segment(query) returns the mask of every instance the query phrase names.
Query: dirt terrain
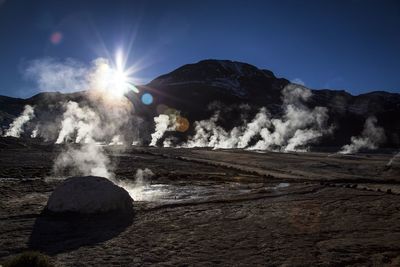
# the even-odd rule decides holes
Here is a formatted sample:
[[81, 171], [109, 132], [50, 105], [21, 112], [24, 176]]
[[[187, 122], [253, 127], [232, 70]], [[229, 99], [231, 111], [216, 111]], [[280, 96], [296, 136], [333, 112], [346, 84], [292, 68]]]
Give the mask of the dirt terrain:
[[114, 171], [117, 179], [133, 180], [137, 168], [149, 168], [155, 173], [144, 193], [151, 197], [134, 202], [134, 216], [126, 221], [112, 214], [87, 218], [48, 218], [42, 212], [49, 196], [63, 178], [53, 176], [53, 162], [62, 147], [38, 145], [22, 145], [4, 146], [0, 148], [0, 262], [19, 252], [31, 249], [37, 249], [49, 255], [56, 266], [212, 266], [216, 265], [229, 266], [278, 266], [341, 266], [345, 265], [362, 266], [400, 266], [400, 158], [394, 159], [392, 166], [386, 166], [393, 154], [373, 154], [343, 155], [323, 153], [295, 153], [251, 152], [239, 150], [177, 149], [136, 147], [123, 150], [118, 147], [108, 147], [107, 151], [115, 165]]

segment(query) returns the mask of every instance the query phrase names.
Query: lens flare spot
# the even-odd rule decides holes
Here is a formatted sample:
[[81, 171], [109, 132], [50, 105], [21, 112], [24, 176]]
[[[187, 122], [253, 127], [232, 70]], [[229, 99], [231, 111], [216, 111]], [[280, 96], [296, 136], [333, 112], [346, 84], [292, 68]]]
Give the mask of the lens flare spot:
[[186, 117], [179, 117], [177, 118], [176, 123], [176, 130], [180, 132], [186, 132], [189, 128], [190, 125], [188, 119], [184, 118]]
[[153, 96], [151, 95], [152, 94], [146, 93], [142, 95], [141, 100], [144, 103], [142, 104], [148, 105], [152, 104], [153, 100]]
[[50, 39], [51, 43], [55, 45], [59, 44], [62, 40], [63, 39], [63, 35], [59, 32], [55, 32], [51, 34]]

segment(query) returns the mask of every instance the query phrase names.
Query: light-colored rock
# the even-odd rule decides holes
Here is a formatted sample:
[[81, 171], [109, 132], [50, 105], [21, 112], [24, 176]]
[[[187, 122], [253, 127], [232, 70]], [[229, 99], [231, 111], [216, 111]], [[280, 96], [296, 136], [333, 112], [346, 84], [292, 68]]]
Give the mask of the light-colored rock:
[[64, 182], [57, 187], [49, 198], [46, 208], [49, 211], [58, 213], [69, 212], [74, 212], [84, 214], [90, 214], [111, 212], [115, 211], [126, 212], [132, 212], [132, 199], [126, 190], [116, 185], [106, 178], [93, 176], [84, 176], [82, 177], [74, 177], [66, 179]]

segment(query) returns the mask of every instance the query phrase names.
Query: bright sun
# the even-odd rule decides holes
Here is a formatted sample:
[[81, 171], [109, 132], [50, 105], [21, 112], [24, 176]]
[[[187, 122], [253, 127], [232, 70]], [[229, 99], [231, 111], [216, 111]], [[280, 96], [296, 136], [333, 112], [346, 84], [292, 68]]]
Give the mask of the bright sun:
[[138, 92], [137, 88], [133, 84], [133, 78], [129, 75], [131, 75], [130, 71], [125, 70], [123, 54], [120, 51], [116, 56], [114, 64], [111, 64], [109, 60], [103, 59], [99, 60], [96, 64], [96, 69], [92, 78], [93, 87], [97, 89], [96, 90], [109, 97], [119, 99], [123, 97], [127, 92], [131, 91]]
[[127, 74], [120, 70], [110, 68], [108, 77], [107, 92], [117, 97], [121, 97], [126, 93], [129, 91], [130, 85], [128, 81], [128, 77]]

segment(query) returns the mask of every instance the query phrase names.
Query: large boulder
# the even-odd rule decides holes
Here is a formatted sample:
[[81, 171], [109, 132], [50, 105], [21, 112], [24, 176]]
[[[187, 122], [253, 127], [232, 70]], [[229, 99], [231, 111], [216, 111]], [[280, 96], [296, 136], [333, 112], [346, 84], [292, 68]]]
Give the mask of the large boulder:
[[124, 212], [128, 213], [132, 212], [133, 205], [132, 204], [133, 201], [128, 192], [124, 189], [116, 185], [106, 178], [93, 176], [85, 176], [81, 177], [75, 177], [69, 178], [64, 181], [54, 190], [47, 203], [46, 210], [55, 213], [61, 213], [70, 212], [84, 214], [92, 214], [114, 212]]

